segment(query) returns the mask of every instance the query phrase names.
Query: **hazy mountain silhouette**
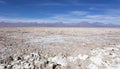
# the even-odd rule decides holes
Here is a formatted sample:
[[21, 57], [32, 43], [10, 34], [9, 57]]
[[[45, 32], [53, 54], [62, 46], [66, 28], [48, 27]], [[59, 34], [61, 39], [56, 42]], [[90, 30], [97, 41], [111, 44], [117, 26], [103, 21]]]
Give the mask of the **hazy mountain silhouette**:
[[54, 23], [38, 23], [34, 22], [28, 23], [19, 22], [15, 23], [4, 22], [0, 22], [0, 27], [120, 27], [120, 25], [112, 24], [106, 24], [97, 22], [95, 23], [84, 22], [76, 23], [64, 23], [60, 22]]

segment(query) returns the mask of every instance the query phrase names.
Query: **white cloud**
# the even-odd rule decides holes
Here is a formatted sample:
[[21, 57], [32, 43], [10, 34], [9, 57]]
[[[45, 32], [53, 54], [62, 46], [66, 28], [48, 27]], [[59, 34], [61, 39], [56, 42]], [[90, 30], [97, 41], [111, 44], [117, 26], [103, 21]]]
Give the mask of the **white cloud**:
[[57, 14], [51, 17], [51, 18], [58, 19], [71, 18], [79, 18], [77, 17], [81, 18], [79, 17], [84, 16], [88, 14], [88, 12], [84, 11], [72, 11], [67, 13], [61, 14]]
[[120, 16], [116, 16], [108, 14], [103, 14], [105, 15], [101, 14], [93, 14], [95, 15], [91, 14], [89, 13], [91, 12], [81, 11], [71, 11], [71, 12], [64, 14], [57, 14], [50, 17], [43, 18], [37, 19], [33, 19], [25, 18], [19, 19], [15, 18], [17, 19], [12, 18], [14, 19], [10, 18], [0, 17], [0, 21], [16, 22], [37, 22], [41, 23], [39, 22], [48, 23], [59, 22], [72, 23], [76, 23], [84, 21], [87, 21], [92, 23], [93, 22], [98, 22], [107, 23], [111, 23], [120, 24]]
[[84, 11], [72, 11], [71, 14], [76, 15], [85, 15], [89, 13], [85, 11]]

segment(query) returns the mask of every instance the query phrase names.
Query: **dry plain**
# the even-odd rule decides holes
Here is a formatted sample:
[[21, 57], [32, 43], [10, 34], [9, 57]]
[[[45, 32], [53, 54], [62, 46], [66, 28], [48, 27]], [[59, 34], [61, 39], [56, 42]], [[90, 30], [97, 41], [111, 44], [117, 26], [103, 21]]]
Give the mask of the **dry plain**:
[[120, 69], [120, 29], [118, 28], [50, 28], [42, 27], [38, 28], [32, 27], [1, 27], [0, 30], [0, 69]]

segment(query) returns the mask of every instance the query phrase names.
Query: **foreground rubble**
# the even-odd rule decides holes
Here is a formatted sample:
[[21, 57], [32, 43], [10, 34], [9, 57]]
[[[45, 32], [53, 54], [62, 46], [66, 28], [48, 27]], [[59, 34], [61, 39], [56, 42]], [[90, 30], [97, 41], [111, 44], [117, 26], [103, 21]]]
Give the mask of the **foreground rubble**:
[[[19, 57], [14, 58], [10, 56], [7, 60], [0, 65], [0, 69], [119, 69], [120, 67], [120, 44], [119, 46], [111, 47], [96, 48], [91, 50], [89, 55], [84, 54], [80, 54], [77, 56], [68, 56], [66, 57], [62, 55], [57, 55], [53, 57], [44, 57], [39, 54], [41, 53], [32, 53], [28, 55], [26, 55]], [[9, 61], [9, 63], [5, 63], [7, 62]]]

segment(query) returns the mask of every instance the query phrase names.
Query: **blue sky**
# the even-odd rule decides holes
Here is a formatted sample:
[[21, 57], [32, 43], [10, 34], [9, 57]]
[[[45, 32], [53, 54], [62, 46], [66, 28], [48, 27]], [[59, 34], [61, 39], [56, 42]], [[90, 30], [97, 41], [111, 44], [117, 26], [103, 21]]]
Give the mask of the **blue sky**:
[[87, 21], [92, 23], [95, 22], [109, 23], [120, 24], [120, 0], [0, 0], [0, 21], [17, 22], [46, 22], [48, 23], [57, 22], [74, 23], [78, 23], [83, 21]]

